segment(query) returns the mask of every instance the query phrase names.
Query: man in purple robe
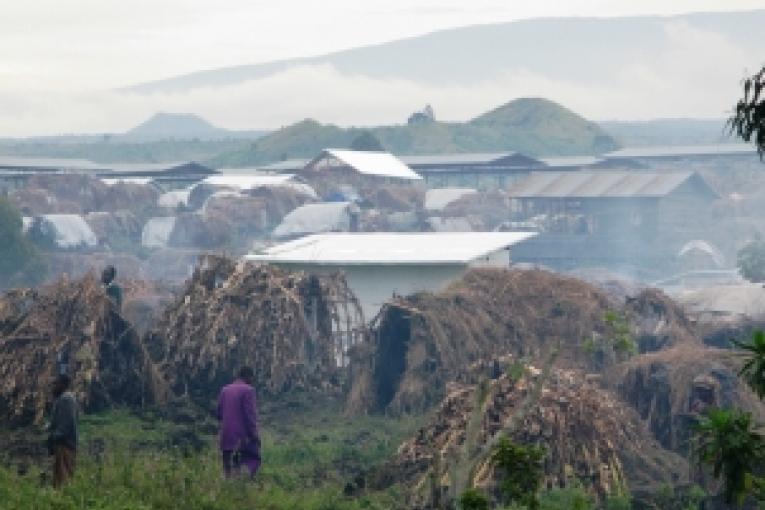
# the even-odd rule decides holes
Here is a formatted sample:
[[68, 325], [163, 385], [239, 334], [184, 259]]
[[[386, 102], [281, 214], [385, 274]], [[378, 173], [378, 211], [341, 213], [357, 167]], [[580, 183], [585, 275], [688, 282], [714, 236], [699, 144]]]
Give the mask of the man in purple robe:
[[254, 373], [251, 367], [242, 367], [239, 372], [236, 380], [222, 389], [219, 396], [218, 407], [218, 417], [220, 424], [219, 446], [222, 453], [222, 458], [225, 476], [228, 478], [239, 475], [242, 465], [248, 468], [251, 478], [254, 477], [260, 466], [261, 461], [260, 452], [260, 441], [257, 425], [256, 395], [252, 384], [254, 377]]

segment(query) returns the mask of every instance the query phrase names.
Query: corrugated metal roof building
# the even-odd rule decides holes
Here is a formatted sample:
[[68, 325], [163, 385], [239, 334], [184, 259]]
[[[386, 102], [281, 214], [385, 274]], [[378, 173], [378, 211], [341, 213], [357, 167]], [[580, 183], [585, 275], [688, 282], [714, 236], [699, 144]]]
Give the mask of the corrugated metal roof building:
[[666, 196], [685, 186], [693, 187], [697, 192], [710, 198], [718, 198], [717, 193], [711, 189], [699, 174], [692, 172], [627, 172], [623, 171], [595, 172], [579, 171], [577, 172], [534, 172], [526, 179], [516, 184], [507, 192], [511, 197], [523, 199], [546, 198], [573, 198], [577, 199], [600, 198], [653, 198]]
[[507, 191], [512, 200], [512, 221], [533, 223], [540, 232], [539, 237], [521, 246], [515, 257], [519, 261], [545, 264], [560, 269], [588, 266], [622, 269], [627, 266], [659, 270], [672, 264], [679, 249], [693, 239], [704, 239], [713, 223], [710, 206], [719, 196], [697, 172], [679, 172], [578, 171], [574, 172], [536, 172]]

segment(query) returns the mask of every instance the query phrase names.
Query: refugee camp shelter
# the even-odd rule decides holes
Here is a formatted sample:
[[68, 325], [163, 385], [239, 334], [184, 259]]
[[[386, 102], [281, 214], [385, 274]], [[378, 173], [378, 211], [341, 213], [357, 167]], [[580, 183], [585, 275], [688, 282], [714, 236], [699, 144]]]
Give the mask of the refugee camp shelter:
[[401, 156], [401, 160], [423, 177], [428, 188], [469, 187], [483, 190], [488, 189], [503, 189], [529, 174], [532, 170], [542, 168], [546, 166], [540, 160], [515, 152], [505, 153], [465, 153]]
[[118, 180], [141, 178], [147, 178], [165, 190], [187, 188], [208, 176], [218, 174], [217, 170], [193, 161], [187, 162], [151, 163], [127, 163], [109, 164], [107, 171], [99, 172], [98, 176], [103, 179]]
[[358, 218], [359, 210], [356, 204], [349, 202], [325, 202], [323, 203], [312, 203], [303, 205], [288, 213], [274, 230], [271, 236], [277, 239], [297, 238], [304, 235], [331, 232], [343, 232], [356, 231], [358, 227]]
[[312, 161], [309, 159], [299, 159], [287, 159], [266, 165], [263, 165], [258, 168], [259, 171], [269, 174], [292, 173], [297, 173], [304, 169], [307, 164]]
[[75, 214], [47, 214], [34, 217], [31, 221], [27, 221], [27, 233], [39, 243], [46, 244], [51, 248], [63, 250], [72, 250], [94, 248], [98, 243], [97, 237], [89, 225], [81, 215]]
[[393, 155], [386, 152], [364, 151], [356, 151], [340, 149], [326, 149], [304, 167], [298, 174], [308, 180], [308, 182], [323, 189], [341, 184], [354, 186], [358, 188], [373, 187], [389, 184], [402, 184], [415, 182], [423, 179], [419, 175]]
[[200, 183], [222, 188], [228, 188], [243, 191], [247, 191], [259, 188], [288, 188], [316, 199], [318, 196], [311, 186], [301, 181], [293, 174], [264, 174], [254, 170], [250, 172], [244, 171], [237, 171], [240, 169], [220, 169], [218, 174], [205, 177]]
[[422, 291], [439, 291], [458, 278], [471, 266], [510, 267], [510, 247], [535, 236], [533, 232], [461, 232], [457, 233], [335, 233], [311, 235], [266, 249], [260, 253], [248, 255], [249, 260], [279, 265], [291, 269], [317, 273], [344, 272], [351, 288], [359, 299], [366, 320], [372, 320], [385, 302], [395, 295], [406, 295]]
[[172, 233], [176, 223], [176, 216], [166, 216], [164, 217], [154, 217], [149, 219], [144, 226], [142, 231], [141, 240], [142, 246], [149, 248], [164, 248], [169, 246]]
[[467, 196], [473, 195], [477, 193], [477, 190], [470, 188], [432, 188], [427, 191], [425, 195], [424, 206], [427, 211], [441, 211], [451, 204]]
[[104, 170], [104, 166], [83, 159], [61, 158], [44, 158], [10, 157], [2, 156], [0, 160], [0, 192], [5, 193], [23, 188], [30, 177], [37, 175], [78, 174], [94, 174]]
[[710, 205], [718, 196], [697, 172], [603, 171], [578, 171], [574, 172], [536, 172], [510, 189], [508, 193], [512, 199], [513, 221], [532, 222], [541, 233], [539, 237], [523, 246], [519, 256], [525, 262], [541, 263], [564, 269], [592, 264], [607, 267], [624, 263], [654, 265], [676, 260], [676, 254], [687, 241], [705, 238], [709, 233]]

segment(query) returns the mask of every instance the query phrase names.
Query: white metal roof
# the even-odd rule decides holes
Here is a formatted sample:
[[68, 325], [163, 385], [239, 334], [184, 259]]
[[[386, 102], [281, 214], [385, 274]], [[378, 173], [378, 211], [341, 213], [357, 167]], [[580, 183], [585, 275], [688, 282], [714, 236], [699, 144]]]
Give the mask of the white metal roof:
[[756, 148], [752, 145], [741, 143], [723, 143], [721, 144], [669, 146], [628, 147], [605, 154], [604, 157], [609, 159], [620, 158], [666, 158], [679, 157], [702, 156], [729, 155], [756, 155]]
[[[260, 166], [258, 169], [262, 171], [274, 172], [289, 171], [295, 171], [303, 169], [312, 160], [308, 159], [290, 159], [277, 162], [268, 165]], [[225, 172], [230, 171], [227, 169], [220, 169], [221, 172]]]
[[421, 265], [466, 264], [534, 236], [534, 232], [462, 232], [458, 233], [335, 233], [311, 235], [266, 249], [263, 253], [249, 255], [245, 257], [251, 260], [276, 263], [330, 265]]
[[326, 149], [306, 166], [308, 170], [321, 168], [317, 165], [328, 158], [334, 158], [343, 164], [351, 167], [361, 174], [412, 180], [418, 180], [423, 178], [407, 166], [400, 160], [391, 154], [386, 152], [358, 151], [339, 149]]
[[515, 152], [507, 152], [503, 153], [460, 153], [438, 154], [416, 155], [408, 155], [400, 156], [400, 159], [408, 165], [416, 166], [425, 165], [472, 165], [487, 164], [518, 154]]
[[540, 158], [541, 162], [548, 167], [552, 168], [584, 167], [593, 166], [604, 162], [605, 159], [594, 156], [564, 156], [562, 157], [552, 157]]
[[153, 179], [149, 177], [124, 177], [110, 178], [102, 177], [100, 180], [108, 185], [113, 185], [122, 183], [135, 184], [149, 184]]
[[271, 186], [283, 184], [291, 180], [294, 176], [290, 174], [270, 175], [244, 175], [222, 174], [205, 177], [202, 182], [213, 185], [220, 186], [226, 186], [235, 187], [241, 189], [251, 189], [263, 186]]

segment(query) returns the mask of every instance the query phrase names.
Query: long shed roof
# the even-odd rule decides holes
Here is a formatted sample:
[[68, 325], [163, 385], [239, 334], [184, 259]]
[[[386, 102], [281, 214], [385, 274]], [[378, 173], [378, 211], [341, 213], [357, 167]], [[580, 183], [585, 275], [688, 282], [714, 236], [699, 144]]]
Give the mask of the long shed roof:
[[680, 146], [658, 146], [636, 147], [628, 147], [605, 154], [603, 157], [609, 159], [632, 158], [674, 158], [698, 156], [743, 155], [755, 155], [756, 153], [754, 146], [743, 143], [724, 143], [722, 144], [690, 145]]
[[703, 193], [713, 196], [718, 196], [706, 183], [700, 175], [694, 172], [641, 172], [607, 171], [594, 172], [578, 171], [576, 172], [534, 172], [527, 178], [514, 185], [508, 192], [511, 197], [520, 198], [617, 198], [660, 197], [668, 195], [686, 183], [694, 183]]
[[494, 166], [528, 168], [531, 167], [541, 167], [545, 166], [541, 161], [517, 152], [508, 152], [496, 153], [493, 152], [489, 153], [456, 153], [400, 156], [401, 160], [411, 167], [419, 169], [427, 169], [431, 167], [456, 166], [460, 167], [465, 166]]
[[247, 259], [267, 262], [297, 264], [338, 265], [421, 265], [466, 264], [534, 236], [534, 232], [461, 232], [457, 233], [332, 233], [312, 235], [266, 249], [263, 253], [248, 255]]

